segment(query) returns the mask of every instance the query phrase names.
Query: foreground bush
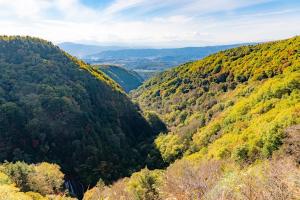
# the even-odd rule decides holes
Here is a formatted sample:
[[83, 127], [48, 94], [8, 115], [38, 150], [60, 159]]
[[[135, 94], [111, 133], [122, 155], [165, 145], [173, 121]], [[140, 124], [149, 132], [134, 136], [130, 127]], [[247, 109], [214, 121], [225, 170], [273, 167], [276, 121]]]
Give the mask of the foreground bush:
[[146, 168], [138, 172], [133, 174], [130, 178], [126, 178], [118, 181], [111, 186], [106, 186], [101, 182], [97, 184], [97, 186], [86, 192], [85, 197], [84, 195], [84, 200], [102, 200], [100, 199], [113, 200], [117, 199], [124, 200], [160, 200], [159, 188], [162, 183], [162, 170], [155, 170], [151, 171]]
[[57, 165], [46, 163], [41, 163], [41, 164], [34, 166], [34, 168], [33, 172], [29, 174], [28, 178], [29, 180], [29, 185], [31, 190], [34, 191], [38, 192], [44, 195], [49, 194], [55, 194], [59, 193], [62, 189], [62, 187], [64, 180], [64, 174], [60, 171], [60, 167]]
[[19, 161], [15, 163], [11, 163], [7, 162], [1, 165], [0, 166], [0, 200], [71, 200], [72, 198], [65, 196], [62, 186], [64, 179], [64, 174], [60, 171], [60, 167], [55, 164], [44, 163], [36, 164], [28, 164]]
[[279, 159], [265, 160], [249, 166], [243, 169], [232, 161], [218, 161], [214, 160], [208, 161], [193, 161], [184, 159], [174, 163], [162, 173], [161, 171], [150, 171], [146, 169], [134, 174], [129, 178], [121, 180], [110, 186], [99, 185], [88, 191], [85, 195], [84, 200], [98, 200], [102, 199], [111, 200], [117, 199], [126, 200], [200, 200], [279, 200], [296, 200], [300, 195], [300, 170], [292, 158], [281, 158]]
[[197, 199], [201, 199], [207, 192], [213, 188], [215, 184], [219, 181], [223, 174], [223, 170], [224, 164], [222, 161], [213, 161], [200, 163], [196, 164], [190, 161], [185, 160], [181, 160], [170, 166], [166, 171], [164, 177], [164, 183], [161, 188], [161, 195], [166, 199], [178, 199], [182, 200]]

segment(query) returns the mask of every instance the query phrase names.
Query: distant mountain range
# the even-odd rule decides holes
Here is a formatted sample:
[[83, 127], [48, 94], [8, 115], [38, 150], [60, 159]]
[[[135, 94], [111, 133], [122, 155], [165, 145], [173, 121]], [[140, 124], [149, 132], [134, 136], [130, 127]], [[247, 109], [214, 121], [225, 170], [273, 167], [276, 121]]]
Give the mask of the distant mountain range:
[[105, 64], [115, 64], [123, 66], [130, 69], [149, 70], [162, 71], [168, 68], [191, 61], [197, 60], [216, 52], [243, 45], [241, 44], [235, 44], [233, 45], [210, 46], [204, 47], [192, 47], [180, 48], [158, 49], [127, 49], [115, 50], [103, 51], [99, 53], [94, 54], [83, 57], [84, 60], [90, 63]]
[[58, 44], [58, 46], [70, 54], [77, 57], [82, 59], [92, 64], [107, 64], [120, 65], [126, 68], [130, 69], [149, 70], [162, 71], [167, 68], [181, 64], [186, 62], [200, 59], [206, 56], [219, 51], [244, 45], [246, 44], [221, 45], [217, 46], [196, 47], [174, 48], [159, 49], [143, 48], [135, 48], [116, 46], [103, 46], [82, 44], [67, 42]]
[[80, 44], [66, 42], [57, 45], [61, 48], [72, 55], [82, 59], [88, 63], [95, 65], [118, 66], [137, 72], [144, 80], [146, 80], [160, 72], [172, 67], [189, 62], [201, 59], [207, 56], [220, 51], [244, 45], [244, 44], [223, 45], [217, 46], [196, 47], [174, 48], [158, 49], [144, 48], [136, 49], [128, 47], [112, 46], [103, 46]]
[[70, 54], [79, 58], [81, 58], [92, 54], [99, 53], [103, 51], [114, 50], [124, 49], [124, 47], [114, 46], [104, 46], [92, 45], [73, 43], [69, 42], [65, 42], [63, 43], [59, 43], [58, 46]]
[[129, 58], [127, 57], [134, 58], [145, 58], [166, 57], [171, 57], [175, 56], [186, 57], [199, 57], [199, 55], [207, 54], [216, 52], [217, 51], [234, 47], [238, 46], [240, 45], [224, 45], [220, 46], [216, 46], [198, 47], [173, 48], [163, 49], [124, 49], [112, 51], [112, 50], [105, 51], [85, 57], [87, 58], [104, 59], [109, 58], [116, 59], [114, 58], [124, 59]]

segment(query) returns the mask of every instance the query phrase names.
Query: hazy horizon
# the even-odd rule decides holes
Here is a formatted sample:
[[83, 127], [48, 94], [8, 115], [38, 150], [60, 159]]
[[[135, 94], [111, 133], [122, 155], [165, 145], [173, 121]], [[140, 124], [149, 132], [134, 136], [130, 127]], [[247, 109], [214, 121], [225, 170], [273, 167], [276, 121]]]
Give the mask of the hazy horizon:
[[69, 42], [83, 44], [107, 46], [119, 46], [139, 48], [169, 48], [196, 47], [269, 41], [288, 38], [300, 34], [300, 1], [294, 0], [214, 0], [207, 1], [203, 0], [167, 0], [163, 1], [157, 0], [44, 0], [16, 0], [12, 1], [0, 0], [0, 35], [29, 35], [49, 40], [55, 43]]
[[[103, 47], [118, 47], [122, 49], [117, 49], [117, 50], [136, 49], [172, 49], [191, 48], [199, 48], [206, 47], [223, 46], [240, 45], [247, 44], [251, 44], [251, 42], [236, 43], [220, 44], [202, 45], [178, 46], [151, 46], [135, 45], [119, 44], [115, 43], [109, 44], [103, 43], [99, 43], [96, 41], [84, 42], [74, 42], [65, 41], [61, 42], [54, 42], [55, 45], [69, 44], [80, 45], [94, 46]], [[273, 41], [275, 40], [270, 40], [268, 41], [262, 41], [252, 42], [253, 44], [257, 43], [261, 43]], [[286, 39], [288, 38], [284, 38], [282, 39]]]

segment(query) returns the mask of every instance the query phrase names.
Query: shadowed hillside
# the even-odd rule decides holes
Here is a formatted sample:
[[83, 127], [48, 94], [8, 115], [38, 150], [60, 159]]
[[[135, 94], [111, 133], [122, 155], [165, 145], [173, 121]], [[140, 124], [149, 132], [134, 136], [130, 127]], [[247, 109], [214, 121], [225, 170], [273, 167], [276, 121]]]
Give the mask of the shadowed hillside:
[[147, 155], [147, 148], [139, 146], [142, 141], [145, 145], [153, 139], [154, 134], [149, 125], [118, 85], [101, 72], [70, 56], [49, 42], [40, 39], [28, 37], [11, 37], [1, 36], [0, 41], [0, 160], [16, 161], [21, 160], [31, 163], [46, 161], [59, 164], [67, 175], [73, 177], [79, 176], [85, 186], [93, 184], [100, 178], [108, 182], [127, 175], [143, 166]]
[[143, 78], [137, 73], [135, 71], [129, 70], [126, 69], [118, 66], [108, 65], [95, 65], [94, 68], [98, 69], [104, 73], [119, 84], [127, 93], [132, 90], [137, 88], [142, 84], [143, 80]]

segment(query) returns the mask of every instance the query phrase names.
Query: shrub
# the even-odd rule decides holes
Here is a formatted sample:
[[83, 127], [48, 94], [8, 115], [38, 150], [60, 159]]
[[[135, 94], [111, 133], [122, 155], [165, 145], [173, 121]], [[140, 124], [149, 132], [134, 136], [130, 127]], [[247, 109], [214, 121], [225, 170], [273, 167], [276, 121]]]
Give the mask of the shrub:
[[12, 184], [12, 182], [10, 178], [5, 174], [1, 172], [0, 173], [0, 185], [3, 185], [8, 184], [6, 185]]
[[43, 162], [43, 163], [34, 166], [34, 170], [29, 174], [28, 178], [29, 182], [28, 184], [30, 188], [31, 191], [35, 191], [40, 193], [44, 195], [49, 194], [56, 194], [61, 191], [64, 180], [64, 174], [60, 171], [60, 167], [59, 166], [55, 164], [51, 164]]
[[156, 138], [155, 143], [156, 147], [157, 147], [161, 154], [164, 161], [168, 163], [170, 163], [177, 159], [177, 158], [181, 157], [183, 152], [185, 148], [184, 142], [179, 135], [175, 134], [171, 134], [163, 135], [165, 134], [161, 134]]
[[246, 161], [248, 158], [248, 153], [249, 151], [248, 146], [244, 145], [240, 146], [239, 145], [233, 153], [233, 156], [234, 160], [241, 162], [242, 161]]
[[300, 173], [299, 169], [295, 164], [290, 158], [285, 158], [281, 160], [276, 160], [266, 161], [249, 167], [244, 170], [238, 170], [236, 169], [224, 175], [222, 179], [214, 186], [214, 188], [205, 195], [204, 199], [209, 200], [239, 200], [243, 199], [252, 200], [254, 199], [259, 200], [288, 200], [297, 199], [299, 195], [298, 181], [300, 177]]
[[146, 168], [147, 169], [144, 169], [139, 172], [133, 174], [128, 182], [128, 187], [129, 191], [133, 194], [136, 200], [158, 200], [160, 199], [159, 195], [159, 191], [158, 189], [161, 183], [162, 172], [159, 170], [155, 170], [151, 171]]
[[223, 172], [222, 168], [223, 164], [221, 161], [204, 161], [200, 163], [196, 164], [190, 161], [186, 160], [182, 160], [176, 162], [167, 169], [163, 181], [163, 185], [161, 189], [162, 196], [166, 199], [174, 199], [187, 200], [202, 199], [205, 193], [211, 189], [221, 177]]
[[11, 179], [22, 192], [34, 191], [42, 194], [43, 195], [52, 194], [56, 194], [62, 191], [62, 185], [64, 181], [64, 176], [60, 169], [59, 165], [46, 163], [44, 162], [36, 165], [32, 164], [30, 165], [19, 161], [15, 163], [9, 163], [7, 162], [0, 166], [0, 170], [4, 173], [8, 175], [9, 179]]
[[0, 169], [3, 173], [7, 174], [10, 178], [16, 185], [18, 187], [23, 191], [30, 191], [29, 180], [28, 178], [29, 174], [33, 172], [34, 170], [34, 169], [33, 165], [29, 165], [23, 162], [17, 161], [16, 163], [12, 163], [6, 162], [2, 165]]
[[0, 200], [34, 200], [31, 197], [26, 195], [26, 194], [19, 191], [19, 188], [17, 188], [12, 185], [0, 185]]

